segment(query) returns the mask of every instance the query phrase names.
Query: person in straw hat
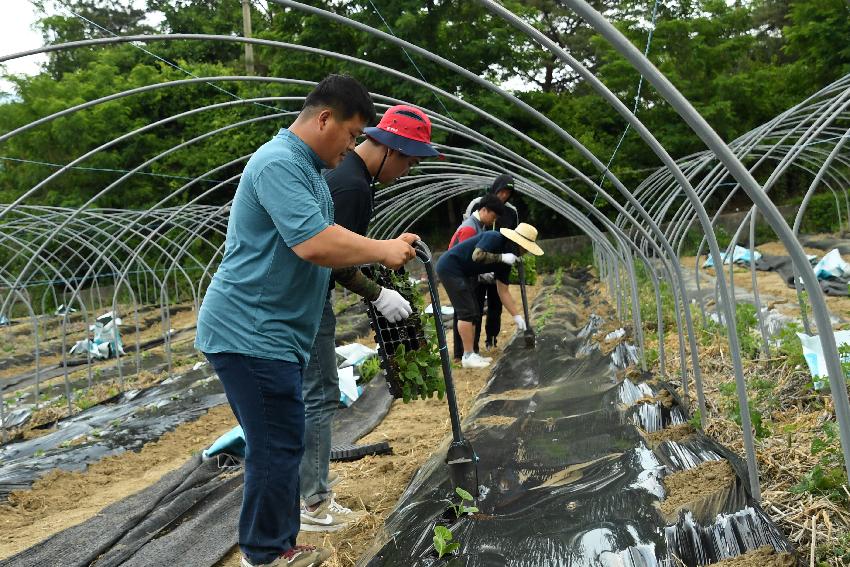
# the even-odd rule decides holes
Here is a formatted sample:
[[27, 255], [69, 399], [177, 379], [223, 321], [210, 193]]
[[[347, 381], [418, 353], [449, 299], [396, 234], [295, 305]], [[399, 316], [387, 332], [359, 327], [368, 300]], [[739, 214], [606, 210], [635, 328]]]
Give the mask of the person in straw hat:
[[454, 246], [441, 256], [436, 266], [437, 272], [455, 310], [455, 316], [464, 348], [461, 364], [465, 368], [485, 368], [491, 363], [473, 351], [474, 321], [480, 317], [479, 306], [475, 293], [478, 274], [493, 272], [497, 283], [497, 292], [504, 306], [512, 316], [519, 331], [526, 331], [526, 324], [509, 292], [509, 279], [511, 267], [520, 255], [528, 252], [536, 256], [542, 255], [543, 251], [537, 243], [538, 230], [530, 224], [521, 223], [514, 229], [502, 228], [498, 231], [487, 231]]

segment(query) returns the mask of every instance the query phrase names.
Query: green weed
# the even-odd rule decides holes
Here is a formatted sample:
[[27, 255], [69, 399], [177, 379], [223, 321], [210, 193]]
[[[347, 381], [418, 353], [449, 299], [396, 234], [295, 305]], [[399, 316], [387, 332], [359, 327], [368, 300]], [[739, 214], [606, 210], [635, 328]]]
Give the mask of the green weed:
[[810, 448], [811, 455], [818, 455], [818, 463], [812, 470], [805, 474], [798, 484], [792, 487], [791, 491], [798, 494], [806, 492], [825, 496], [835, 501], [842, 502], [846, 501], [847, 497], [842, 487], [847, 484], [847, 480], [839, 437], [838, 427], [835, 422], [825, 422], [821, 427], [820, 432], [813, 437]]

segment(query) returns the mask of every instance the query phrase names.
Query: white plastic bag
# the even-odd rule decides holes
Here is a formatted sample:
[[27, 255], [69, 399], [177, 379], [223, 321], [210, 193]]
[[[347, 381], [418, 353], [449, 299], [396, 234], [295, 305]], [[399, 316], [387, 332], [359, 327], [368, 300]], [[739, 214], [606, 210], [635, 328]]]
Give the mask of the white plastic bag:
[[[818, 335], [812, 336], [802, 333], [797, 333], [802, 345], [804, 357], [809, 368], [814, 384], [816, 390], [821, 390], [828, 385], [828, 373], [825, 359], [821, 345], [820, 339]], [[838, 348], [850, 344], [850, 331], [844, 330], [834, 332], [835, 341]]]
[[372, 356], [377, 355], [377, 351], [359, 343], [351, 343], [337, 347], [335, 351], [337, 355], [345, 359], [339, 366], [340, 369], [353, 366], [359, 365], [368, 358]]
[[[450, 317], [454, 316], [454, 308], [450, 305], [441, 305], [441, 313], [443, 317]], [[428, 304], [423, 311], [427, 314], [433, 314], [433, 304]]]
[[820, 279], [842, 278], [850, 276], [850, 264], [844, 261], [837, 249], [832, 249], [815, 265], [814, 269], [816, 276]]
[[[733, 251], [732, 258], [732, 263], [741, 264], [749, 266], [751, 262], [759, 260], [763, 255], [755, 249], [752, 255], [750, 253], [750, 249], [736, 245]], [[710, 254], [705, 262], [704, 261], [703, 267], [713, 267], [713, 259]], [[720, 255], [724, 264], [729, 264], [729, 260], [725, 252], [721, 252]]]
[[340, 401], [347, 406], [349, 406], [355, 402], [359, 397], [361, 390], [358, 388], [354, 374], [354, 369], [352, 365], [338, 370], [340, 397]]

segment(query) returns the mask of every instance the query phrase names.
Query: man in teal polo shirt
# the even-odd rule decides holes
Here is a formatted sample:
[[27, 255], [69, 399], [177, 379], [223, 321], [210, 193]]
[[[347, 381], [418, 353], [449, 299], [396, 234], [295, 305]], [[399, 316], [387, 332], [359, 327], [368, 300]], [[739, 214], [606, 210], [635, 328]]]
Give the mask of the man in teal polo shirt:
[[368, 123], [375, 120], [375, 111], [367, 91], [354, 78], [331, 74], [306, 97], [304, 107], [294, 123], [256, 151], [247, 164], [232, 202], [223, 259], [208, 289], [199, 313], [195, 346], [205, 354], [221, 380], [232, 409], [244, 431], [246, 446], [243, 501], [238, 528], [243, 567], [265, 566], [316, 567], [331, 555], [326, 550], [296, 545], [300, 517], [299, 494], [299, 464], [303, 453], [304, 415], [302, 376], [320, 321], [331, 269], [376, 262], [398, 269], [416, 254], [410, 245], [417, 237], [408, 234], [392, 240], [371, 240], [334, 224], [332, 198], [320, 170], [337, 166]]

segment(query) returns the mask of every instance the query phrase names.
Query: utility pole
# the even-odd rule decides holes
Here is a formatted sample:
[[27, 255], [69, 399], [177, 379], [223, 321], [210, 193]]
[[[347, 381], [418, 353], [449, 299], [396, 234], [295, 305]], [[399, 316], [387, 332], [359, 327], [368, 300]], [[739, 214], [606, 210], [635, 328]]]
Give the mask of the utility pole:
[[[251, 13], [251, 5], [250, 0], [242, 0], [243, 24], [243, 34], [245, 38], [252, 38]], [[254, 68], [253, 45], [249, 43], [245, 43], [245, 63], [247, 75], [254, 75]]]

